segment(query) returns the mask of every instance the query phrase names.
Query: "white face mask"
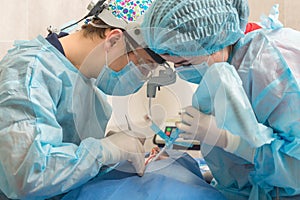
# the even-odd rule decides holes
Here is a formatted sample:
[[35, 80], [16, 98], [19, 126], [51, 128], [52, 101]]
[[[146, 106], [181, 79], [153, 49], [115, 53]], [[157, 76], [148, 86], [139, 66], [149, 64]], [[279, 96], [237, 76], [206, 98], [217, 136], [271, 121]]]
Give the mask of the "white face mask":
[[202, 78], [207, 70], [209, 66], [207, 62], [203, 62], [200, 64], [187, 66], [183, 66], [175, 68], [176, 71], [179, 77], [182, 79], [192, 83], [198, 84], [201, 82]]

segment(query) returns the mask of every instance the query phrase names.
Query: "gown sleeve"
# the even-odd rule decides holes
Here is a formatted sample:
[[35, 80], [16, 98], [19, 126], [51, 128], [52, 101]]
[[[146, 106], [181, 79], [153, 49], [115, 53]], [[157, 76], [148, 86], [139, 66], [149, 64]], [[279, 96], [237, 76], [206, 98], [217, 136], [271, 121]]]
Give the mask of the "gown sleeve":
[[[26, 51], [19, 47], [9, 52], [0, 63], [0, 164], [0, 188], [5, 195], [10, 198], [46, 198], [66, 192], [71, 189], [81, 185], [97, 175], [102, 164], [102, 155], [101, 140], [89, 137], [77, 144], [69, 142], [63, 142], [64, 133], [71, 135], [74, 133], [66, 133], [57, 119], [58, 109], [61, 104], [62, 82], [49, 71], [42, 67], [49, 65], [55, 65], [55, 58], [44, 49], [37, 47], [29, 43], [27, 47]], [[68, 119], [64, 119], [65, 125], [75, 123]], [[70, 110], [65, 109], [65, 117]]]

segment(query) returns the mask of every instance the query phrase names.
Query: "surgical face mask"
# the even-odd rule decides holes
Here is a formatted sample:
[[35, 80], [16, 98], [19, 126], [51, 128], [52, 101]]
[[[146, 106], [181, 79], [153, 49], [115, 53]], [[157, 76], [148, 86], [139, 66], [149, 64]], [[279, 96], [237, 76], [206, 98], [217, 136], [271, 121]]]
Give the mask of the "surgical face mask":
[[177, 73], [180, 78], [187, 81], [192, 83], [199, 84], [202, 79], [202, 78], [207, 70], [209, 66], [207, 62], [202, 62], [202, 63], [197, 65], [183, 66], [175, 68]]
[[106, 64], [101, 71], [96, 81], [96, 84], [99, 89], [103, 91], [106, 95], [123, 96], [128, 95], [136, 92], [141, 88], [146, 80], [145, 76], [141, 73], [137, 66], [131, 61], [123, 68], [123, 69], [117, 72], [113, 70]]

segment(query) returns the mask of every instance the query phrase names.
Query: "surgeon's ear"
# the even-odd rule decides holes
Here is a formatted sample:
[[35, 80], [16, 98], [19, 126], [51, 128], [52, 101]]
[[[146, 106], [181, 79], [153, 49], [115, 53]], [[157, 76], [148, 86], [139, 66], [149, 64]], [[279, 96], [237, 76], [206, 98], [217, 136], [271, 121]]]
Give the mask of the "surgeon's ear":
[[108, 51], [113, 47], [117, 46], [121, 40], [123, 36], [123, 34], [122, 30], [118, 29], [114, 29], [107, 33], [107, 35], [105, 41], [105, 50]]

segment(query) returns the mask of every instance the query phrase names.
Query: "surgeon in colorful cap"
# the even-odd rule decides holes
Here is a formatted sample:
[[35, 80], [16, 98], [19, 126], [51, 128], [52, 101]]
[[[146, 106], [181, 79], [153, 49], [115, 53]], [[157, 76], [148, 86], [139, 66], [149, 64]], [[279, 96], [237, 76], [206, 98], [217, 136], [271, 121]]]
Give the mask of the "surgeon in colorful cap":
[[142, 47], [129, 33], [125, 33], [130, 22], [141, 16], [150, 5], [151, 1], [117, 0], [112, 2], [100, 0], [85, 18], [87, 23], [81, 29], [69, 35], [52, 33], [46, 38], [39, 36], [30, 41], [17, 41], [14, 46], [0, 62], [0, 190], [10, 199], [46, 199], [66, 192], [85, 183], [97, 175], [104, 165], [113, 165], [121, 161], [129, 160], [139, 175], [143, 175], [144, 167], [144, 149], [143, 144], [144, 136], [129, 132], [120, 132], [104, 137], [106, 127], [111, 114], [111, 109], [106, 99], [106, 95], [127, 95], [138, 91], [156, 65], [156, 61]]
[[193, 96], [192, 106], [187, 107], [183, 113], [181, 122], [177, 122], [177, 127], [182, 130], [181, 137], [185, 139], [195, 139], [201, 141], [201, 151], [214, 177], [211, 184], [218, 189], [230, 200], [243, 200], [300, 199], [300, 109], [300, 73], [299, 69], [300, 57], [300, 33], [292, 29], [272, 25], [270, 29], [264, 28], [244, 34], [249, 12], [247, 0], [160, 0], [154, 2], [144, 16], [142, 28], [146, 42], [150, 48], [167, 60], [173, 62], [179, 76], [183, 79], [198, 85], [197, 89]]

